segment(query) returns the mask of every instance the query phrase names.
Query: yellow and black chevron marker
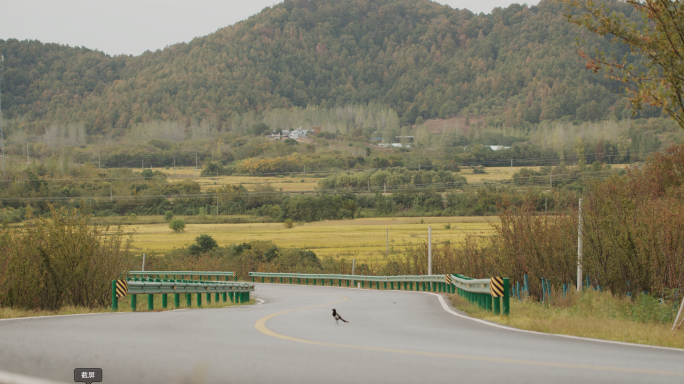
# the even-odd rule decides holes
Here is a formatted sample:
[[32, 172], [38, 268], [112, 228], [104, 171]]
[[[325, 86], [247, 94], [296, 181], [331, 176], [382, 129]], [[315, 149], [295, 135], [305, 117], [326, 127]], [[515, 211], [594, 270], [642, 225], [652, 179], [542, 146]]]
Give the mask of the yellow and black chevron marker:
[[126, 296], [128, 291], [128, 285], [126, 280], [117, 280], [116, 283], [116, 296], [117, 298], [121, 298]]
[[445, 277], [445, 282], [448, 284], [452, 284], [452, 278], [450, 274], [446, 274]]
[[503, 278], [501, 277], [492, 277], [490, 280], [490, 292], [492, 297], [503, 297], [504, 295], [504, 291]]

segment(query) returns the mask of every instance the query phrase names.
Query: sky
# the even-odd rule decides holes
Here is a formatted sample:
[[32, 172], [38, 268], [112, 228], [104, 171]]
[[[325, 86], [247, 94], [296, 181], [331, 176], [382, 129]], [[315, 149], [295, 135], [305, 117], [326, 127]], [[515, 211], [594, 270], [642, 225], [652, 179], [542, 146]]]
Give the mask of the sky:
[[[207, 35], [258, 13], [265, 7], [277, 4], [278, 0], [86, 0], [21, 0], [4, 2], [0, 7], [0, 39], [38, 40], [45, 43], [50, 42], [96, 49], [111, 55], [123, 54], [136, 56], [148, 50], [153, 51], [181, 42], [188, 42], [194, 38]], [[513, 3], [537, 4], [539, 0], [440, 0], [436, 2], [460, 9], [466, 8], [475, 13], [489, 13], [496, 7], [506, 7]]]

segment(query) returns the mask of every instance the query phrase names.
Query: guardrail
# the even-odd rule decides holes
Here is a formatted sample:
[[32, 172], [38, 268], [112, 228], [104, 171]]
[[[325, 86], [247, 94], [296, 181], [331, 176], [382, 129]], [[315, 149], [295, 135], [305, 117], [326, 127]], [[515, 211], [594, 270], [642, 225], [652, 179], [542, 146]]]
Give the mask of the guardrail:
[[129, 271], [127, 275], [135, 277], [145, 277], [143, 276], [160, 278], [171, 279], [186, 279], [186, 275], [189, 280], [193, 280], [193, 276], [197, 276], [201, 281], [203, 276], [205, 276], [207, 280], [211, 280], [212, 277], [216, 277], [216, 281], [223, 277], [225, 281], [229, 281], [229, 277], [234, 277], [234, 281], [237, 281], [237, 276], [231, 271], [226, 272], [208, 271]]
[[303, 284], [308, 285], [310, 281], [314, 285], [319, 284], [325, 286], [327, 280], [332, 287], [336, 281], [338, 286], [343, 286], [343, 282], [348, 287], [351, 285], [365, 288], [368, 282], [368, 288], [373, 288], [373, 283], [375, 283], [375, 288], [380, 290], [382, 285], [382, 289], [401, 290], [403, 284], [403, 290], [440, 292], [455, 293], [455, 286], [446, 283], [446, 275], [417, 275], [383, 276], [349, 275], [337, 274], [310, 274], [249, 272], [252, 282], [256, 282], [259, 277], [262, 282], [297, 284]]
[[118, 301], [120, 297], [124, 297], [129, 294], [131, 295], [131, 309], [137, 312], [137, 295], [148, 294], [148, 310], [154, 310], [154, 294], [161, 294], [162, 308], [166, 309], [168, 305], [168, 294], [174, 294], [174, 302], [175, 308], [180, 308], [180, 294], [185, 294], [187, 307], [192, 307], [192, 293], [196, 294], [196, 303], [197, 307], [202, 307], [202, 294], [206, 294], [206, 301], [210, 305], [213, 293], [216, 303], [222, 298], [223, 302], [245, 303], [250, 301], [250, 292], [254, 291], [254, 284], [237, 282], [180, 280], [170, 279], [130, 278], [124, 280], [112, 280], [112, 310], [118, 310]]
[[503, 311], [503, 315], [509, 315], [510, 311], [510, 302], [509, 279], [496, 277], [489, 279], [474, 279], [464, 276], [455, 274], [451, 276], [451, 282], [456, 288], [456, 293], [483, 309], [490, 311], [497, 315]]
[[[496, 314], [500, 314], [503, 308], [503, 314], [508, 315], [510, 311], [509, 298], [509, 278], [475, 279], [456, 274], [438, 275], [369, 276], [360, 275], [326, 274], [270, 273], [249, 272], [252, 282], [257, 282], [259, 278], [261, 282], [297, 284], [315, 285], [319, 284], [325, 286], [327, 281], [331, 287], [337, 282], [338, 286], [357, 286], [363, 289], [368, 282], [368, 288], [372, 288], [375, 282], [375, 289], [381, 289], [401, 290], [403, 284], [403, 290], [456, 293], [484, 309], [492, 311]], [[496, 285], [497, 289], [493, 293], [491, 283], [492, 279], [501, 279]]]

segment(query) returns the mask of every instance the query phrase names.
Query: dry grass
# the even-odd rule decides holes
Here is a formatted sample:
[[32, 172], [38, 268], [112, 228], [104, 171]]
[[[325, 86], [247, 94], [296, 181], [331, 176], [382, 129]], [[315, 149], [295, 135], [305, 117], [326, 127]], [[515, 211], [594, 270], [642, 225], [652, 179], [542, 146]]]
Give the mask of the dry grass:
[[672, 324], [665, 324], [657, 322], [638, 322], [623, 315], [620, 310], [626, 305], [632, 305], [628, 299], [620, 299], [614, 298], [608, 293], [599, 293], [591, 292], [591, 297], [585, 299], [583, 303], [579, 303], [575, 300], [568, 300], [560, 306], [552, 306], [534, 301], [511, 299], [509, 316], [496, 316], [471, 304], [465, 299], [457, 295], [451, 295], [452, 301], [457, 308], [474, 317], [522, 329], [533, 331], [633, 343], [678, 348], [684, 348], [684, 332], [680, 332], [674, 335], [671, 329]]
[[[418, 243], [426, 241], [428, 226], [432, 226], [433, 243], [448, 241], [455, 243], [461, 242], [467, 234], [489, 234], [492, 230], [488, 222], [499, 222], [497, 217], [417, 217], [415, 218], [369, 218], [350, 220], [337, 220], [298, 224], [289, 230], [281, 223], [215, 224], [188, 224], [183, 233], [175, 233], [165, 224], [139, 224], [127, 226], [125, 231], [134, 232], [132, 247], [135, 253], [150, 252], [164, 253], [174, 248], [180, 248], [193, 243], [199, 234], [207, 234], [213, 237], [221, 246], [258, 240], [269, 240], [281, 247], [297, 247], [314, 251], [319, 256], [336, 256], [354, 254], [358, 260], [374, 260], [381, 263], [387, 247], [387, 231], [389, 227], [389, 248], [399, 252], [406, 243]], [[445, 229], [446, 224], [450, 224], [450, 229]]]
[[[104, 313], [112, 313], [111, 308], [93, 308], [66, 306], [57, 311], [39, 310], [26, 310], [7, 307], [0, 307], [0, 319], [50, 316], [83, 314]], [[215, 303], [213, 293], [212, 296], [212, 303], [207, 305], [205, 293], [202, 297], [202, 308], [221, 308], [234, 306], [239, 304], [231, 303], [229, 300], [225, 303], [221, 301]], [[173, 301], [173, 294], [168, 295], [169, 300], [167, 309], [162, 309], [161, 295], [154, 295], [154, 311], [165, 311], [175, 309]], [[124, 298], [119, 300], [119, 310], [116, 312], [132, 312], [130, 304], [130, 294]], [[138, 295], [137, 302], [137, 312], [147, 311], [148, 304], [146, 295]], [[186, 302], [185, 295], [181, 294], [180, 309], [188, 308]], [[192, 294], [192, 308], [198, 308], [196, 305], [196, 295]], [[254, 299], [251, 299], [249, 304], [254, 304]]]

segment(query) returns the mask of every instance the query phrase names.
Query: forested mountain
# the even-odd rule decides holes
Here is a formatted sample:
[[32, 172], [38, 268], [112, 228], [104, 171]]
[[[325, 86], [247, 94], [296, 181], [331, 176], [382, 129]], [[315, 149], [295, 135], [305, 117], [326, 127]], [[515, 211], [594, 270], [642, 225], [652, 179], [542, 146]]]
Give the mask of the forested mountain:
[[[211, 121], [228, 130], [238, 114], [259, 113], [270, 109], [312, 105], [330, 107], [373, 102], [388, 105], [397, 111], [401, 125], [413, 124], [416, 120], [465, 114], [487, 115], [491, 124], [518, 126], [542, 121], [563, 119], [584, 121], [626, 116], [626, 102], [615, 94], [618, 85], [585, 69], [575, 41], [581, 30], [565, 21], [562, 5], [544, 0], [534, 7], [515, 5], [478, 15], [425, 0], [287, 0], [246, 20], [201, 38], [138, 56], [109, 56], [100, 52], [32, 41], [0, 40], [0, 52], [5, 56], [1, 103], [10, 129], [22, 128], [41, 135], [51, 123], [83, 123], [88, 134], [119, 133], [137, 123], [159, 120], [190, 121]], [[580, 36], [596, 49], [608, 49], [608, 40], [587, 34]], [[614, 3], [628, 14], [632, 9], [619, 2]]]

